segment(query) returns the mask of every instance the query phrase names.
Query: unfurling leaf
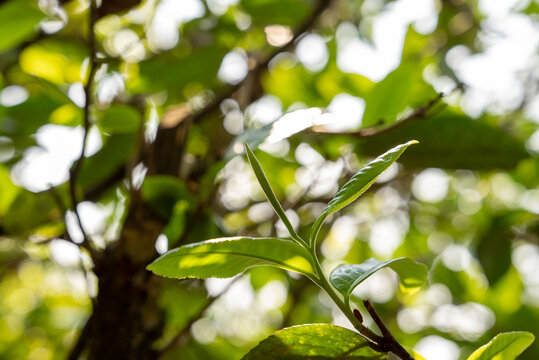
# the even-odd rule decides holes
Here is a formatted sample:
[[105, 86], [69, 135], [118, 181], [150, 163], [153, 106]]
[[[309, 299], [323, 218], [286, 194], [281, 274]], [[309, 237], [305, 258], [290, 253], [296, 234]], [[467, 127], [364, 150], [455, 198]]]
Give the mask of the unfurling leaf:
[[519, 331], [521, 332], [513, 332], [501, 333], [497, 335], [489, 342], [472, 353], [466, 360], [513, 360], [519, 355], [531, 344], [532, 344], [535, 338], [530, 332]]
[[244, 143], [248, 159], [255, 174], [259, 183], [272, 207], [286, 227], [292, 238], [302, 244], [306, 244], [304, 242], [295, 231], [289, 220], [286, 215], [280, 203], [274, 193], [260, 164], [256, 158], [253, 152], [250, 148], [246, 142]]
[[333, 286], [345, 297], [345, 301], [348, 301], [351, 294], [355, 287], [365, 280], [377, 271], [385, 267], [389, 267], [399, 275], [401, 287], [405, 290], [412, 291], [422, 286], [426, 282], [428, 272], [427, 267], [408, 258], [399, 258], [383, 262], [373, 258], [371, 258], [360, 264], [344, 264], [340, 265], [331, 272], [330, 279]]
[[146, 268], [160, 276], [183, 279], [188, 278], [198, 278], [203, 279], [212, 277], [221, 278], [232, 277], [254, 266], [269, 265], [300, 273], [313, 278], [313, 269], [309, 260], [310, 256], [307, 250], [292, 241], [273, 238], [232, 237], [215, 239], [179, 247], [164, 254]]
[[278, 331], [259, 343], [258, 345], [242, 358], [242, 360], [284, 360], [333, 359], [349, 360], [356, 359], [367, 359], [378, 360], [387, 359], [387, 355], [375, 351], [369, 347], [367, 341], [359, 334], [353, 331], [337, 326], [324, 324], [307, 325], [295, 326]]
[[315, 222], [312, 229], [310, 242], [311, 246], [316, 240], [317, 235], [326, 217], [331, 214], [341, 209], [354, 201], [371, 186], [381, 173], [385, 171], [390, 165], [394, 163], [405, 150], [411, 145], [418, 142], [413, 140], [403, 144], [399, 145], [381, 155], [371, 162], [352, 177], [339, 191], [329, 203]]

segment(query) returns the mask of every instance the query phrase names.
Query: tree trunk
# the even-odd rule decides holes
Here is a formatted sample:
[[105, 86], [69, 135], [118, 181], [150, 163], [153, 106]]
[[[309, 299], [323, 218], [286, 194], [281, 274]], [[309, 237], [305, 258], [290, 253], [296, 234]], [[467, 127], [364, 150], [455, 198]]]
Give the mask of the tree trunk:
[[144, 268], [155, 256], [155, 242], [164, 225], [155, 218], [146, 204], [139, 202], [137, 206], [132, 206], [126, 219], [119, 241], [107, 247], [96, 269], [99, 291], [95, 308], [89, 324], [90, 329], [87, 341], [88, 359], [92, 360], [123, 359], [153, 359], [158, 356], [151, 345], [161, 336], [163, 324], [163, 315], [156, 303], [161, 281]]

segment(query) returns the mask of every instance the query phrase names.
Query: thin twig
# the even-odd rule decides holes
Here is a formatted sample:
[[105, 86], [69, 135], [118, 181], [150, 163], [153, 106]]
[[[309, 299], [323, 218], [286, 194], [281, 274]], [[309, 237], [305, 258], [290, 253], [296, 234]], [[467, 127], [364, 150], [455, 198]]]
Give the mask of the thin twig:
[[85, 156], [85, 152], [87, 144], [87, 140], [90, 127], [90, 115], [91, 93], [94, 77], [96, 70], [96, 48], [94, 26], [97, 16], [97, 10], [95, 0], [89, 0], [89, 15], [88, 42], [90, 50], [89, 59], [89, 69], [87, 81], [84, 87], [85, 101], [83, 112], [83, 131], [82, 148], [79, 157], [74, 163], [70, 170], [69, 187], [72, 206], [77, 222], [83, 235], [83, 241], [81, 245], [87, 249], [95, 261], [95, 251], [91, 248], [88, 236], [84, 228], [78, 209], [79, 202], [76, 189], [77, 181]]
[[410, 122], [417, 120], [426, 118], [430, 116], [438, 109], [446, 105], [439, 102], [445, 97], [448, 96], [458, 90], [462, 89], [463, 85], [459, 83], [455, 88], [447, 93], [439, 93], [426, 104], [414, 110], [411, 114], [387, 127], [381, 129], [377, 127], [370, 127], [359, 130], [358, 131], [340, 132], [327, 131], [321, 128], [313, 128], [311, 131], [318, 134], [347, 135], [360, 138], [364, 138], [378, 136], [392, 131]]
[[399, 356], [403, 360], [415, 360], [400, 344], [394, 337], [389, 330], [385, 325], [370, 302], [369, 300], [364, 300], [363, 304], [382, 334], [384, 342], [381, 345], [384, 351], [390, 351]]
[[326, 8], [328, 8], [332, 1], [328, 0], [320, 0], [310, 16], [306, 20], [297, 30], [289, 41], [282, 46], [274, 50], [265, 60], [257, 62], [255, 66], [250, 70], [248, 75], [240, 82], [234, 86], [230, 86], [222, 92], [199, 111], [192, 114], [182, 121], [179, 121], [176, 127], [179, 127], [184, 121], [188, 121], [190, 123], [194, 123], [202, 119], [207, 115], [213, 112], [224, 100], [233, 96], [245, 83], [249, 77], [249, 75], [258, 74], [264, 69], [266, 69], [270, 62], [283, 52], [289, 51], [294, 47], [296, 42], [302, 35], [313, 27], [319, 17]]
[[164, 348], [160, 350], [159, 355], [160, 356], [183, 344], [185, 340], [189, 335], [189, 333], [194, 323], [201, 318], [208, 309], [216, 300], [227, 292], [233, 285], [237, 281], [242, 277], [237, 275], [218, 295], [209, 298], [206, 302], [196, 314], [190, 318], [186, 325], [180, 331]]

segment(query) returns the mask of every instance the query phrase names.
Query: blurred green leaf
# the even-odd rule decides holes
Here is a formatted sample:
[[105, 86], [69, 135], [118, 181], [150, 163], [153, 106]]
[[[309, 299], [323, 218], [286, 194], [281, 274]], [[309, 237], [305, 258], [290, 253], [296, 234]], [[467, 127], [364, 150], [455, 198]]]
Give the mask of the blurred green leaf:
[[167, 236], [168, 242], [168, 248], [172, 248], [177, 242], [180, 238], [184, 232], [186, 226], [187, 218], [187, 214], [191, 206], [190, 207], [191, 202], [187, 200], [184, 199], [177, 201], [172, 210], [167, 224], [163, 230], [163, 234]]
[[421, 105], [436, 96], [436, 92], [422, 80], [422, 66], [420, 63], [404, 62], [401, 65], [381, 81], [375, 85], [371, 92], [365, 97], [366, 105], [362, 123], [363, 127], [373, 126], [381, 119], [386, 124], [394, 123], [397, 119], [397, 115], [407, 108]]
[[326, 217], [348, 205], [355, 200], [371, 186], [381, 173], [385, 171], [390, 165], [394, 163], [405, 150], [411, 145], [418, 142], [414, 140], [397, 146], [381, 155], [364, 167], [358, 172], [343, 186], [329, 203], [315, 222], [312, 229], [310, 243], [313, 244], [320, 229]]
[[23, 0], [10, 0], [0, 6], [0, 53], [26, 40], [36, 33], [38, 23], [46, 16], [33, 2]]
[[478, 349], [467, 358], [467, 360], [513, 360], [524, 351], [527, 347], [533, 343], [535, 336], [528, 332], [509, 332], [507, 333], [502, 333], [495, 336], [490, 342]]
[[19, 58], [19, 63], [22, 69], [27, 73], [44, 79], [54, 84], [62, 84], [80, 82], [84, 79], [81, 73], [81, 67], [84, 60], [88, 54], [88, 50], [84, 45], [74, 41], [61, 40], [57, 38], [47, 38], [31, 45], [25, 48], [22, 52]]
[[255, 23], [260, 24], [265, 24], [269, 25], [273, 24], [288, 25], [294, 25], [306, 17], [309, 12], [309, 6], [305, 1], [299, 0], [242, 0], [241, 4], [246, 11], [252, 18]]
[[344, 296], [347, 302], [355, 287], [379, 270], [383, 268], [388, 267], [395, 271], [399, 275], [401, 287], [407, 291], [411, 291], [416, 290], [424, 284], [427, 279], [428, 272], [427, 267], [408, 258], [400, 258], [382, 262], [374, 258], [370, 258], [361, 264], [341, 264], [331, 272], [330, 279], [333, 286]]
[[75, 105], [71, 103], [60, 106], [56, 109], [50, 114], [49, 118], [49, 122], [57, 125], [74, 126], [83, 125], [83, 110]]
[[[515, 236], [514, 231], [514, 227], [521, 223], [527, 216], [526, 211], [511, 211], [504, 214], [492, 217], [492, 221], [488, 226], [486, 232], [479, 239], [477, 247], [477, 257], [486, 275], [490, 285], [492, 286], [504, 275], [511, 265], [512, 241]], [[532, 218], [536, 216], [530, 214]]]
[[170, 251], [160, 257], [146, 268], [160, 276], [176, 278], [198, 278], [205, 279], [210, 277], [223, 278], [232, 277], [254, 266], [269, 265], [300, 273], [310, 277], [314, 277], [312, 267], [309, 261], [310, 256], [306, 249], [291, 241], [274, 238], [261, 238], [234, 237], [214, 239], [184, 246]]
[[131, 155], [135, 142], [135, 136], [132, 134], [115, 134], [110, 136], [104, 137], [104, 144], [101, 150], [95, 154], [85, 159], [78, 178], [80, 183], [84, 189], [88, 189], [105, 180], [115, 172], [124, 167], [128, 159]]
[[520, 160], [529, 157], [523, 143], [519, 140], [509, 135], [501, 129], [490, 125], [480, 119], [475, 120], [451, 110], [445, 110], [436, 115], [425, 119], [417, 119], [385, 133], [372, 137], [361, 139], [356, 143], [356, 152], [362, 156], [374, 156], [382, 151], [386, 146], [401, 143], [411, 138], [418, 140], [422, 145], [413, 148], [405, 153], [400, 160], [403, 165], [413, 168], [437, 167], [442, 168], [482, 170], [497, 169], [510, 169], [516, 166]]
[[98, 123], [102, 131], [106, 133], [135, 133], [141, 126], [141, 114], [133, 107], [126, 105], [113, 105], [107, 109], [101, 116]]
[[286, 227], [292, 238], [300, 243], [304, 243], [304, 242], [295, 231], [284, 211], [279, 201], [275, 195], [260, 164], [256, 158], [254, 154], [247, 143], [244, 143], [248, 159], [255, 174], [259, 183], [263, 190], [265, 195], [275, 211]]
[[142, 196], [163, 219], [168, 219], [174, 213], [174, 209], [177, 203], [182, 200], [193, 202], [194, 198], [189, 192], [184, 183], [179, 179], [175, 177], [167, 175], [153, 175], [145, 178], [141, 190]]
[[[213, 46], [209, 46], [189, 53], [185, 56], [179, 57], [169, 53], [162, 54], [152, 58], [139, 64], [140, 69], [139, 72], [140, 79], [133, 86], [133, 91], [161, 91], [165, 90], [174, 91], [182, 91], [184, 86], [189, 83], [195, 83], [207, 86], [215, 83], [218, 70], [226, 51]], [[171, 96], [176, 94], [170, 93]]]
[[49, 117], [53, 111], [61, 105], [57, 100], [44, 94], [39, 94], [29, 98], [24, 102], [7, 109], [6, 114], [15, 122], [11, 122], [9, 118], [4, 118], [0, 124], [0, 132], [5, 133], [11, 136], [25, 136], [32, 135], [42, 126], [48, 123]]
[[325, 324], [314, 324], [310, 325], [293, 326], [276, 332], [261, 342], [247, 354], [241, 360], [302, 360], [315, 359], [319, 360], [330, 359], [354, 360], [365, 359], [387, 359], [387, 355], [375, 351], [371, 349], [365, 339], [359, 334], [353, 331], [337, 326]]
[[0, 194], [3, 194], [0, 197], [0, 217], [4, 216], [10, 206], [17, 196], [21, 189], [12, 183], [8, 169], [4, 166], [0, 164]]
[[23, 189], [12, 202], [7, 212], [3, 217], [2, 222], [4, 228], [8, 234], [17, 235], [24, 235], [38, 227], [52, 221], [63, 220], [62, 215], [59, 210], [52, 195], [47, 192], [34, 193]]

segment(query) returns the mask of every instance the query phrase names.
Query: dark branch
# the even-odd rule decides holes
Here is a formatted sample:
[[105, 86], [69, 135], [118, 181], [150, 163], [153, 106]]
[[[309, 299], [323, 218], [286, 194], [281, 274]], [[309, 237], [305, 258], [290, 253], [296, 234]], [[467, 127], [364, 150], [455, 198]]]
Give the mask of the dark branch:
[[438, 110], [446, 105], [439, 102], [445, 97], [453, 93], [457, 90], [462, 89], [463, 85], [459, 84], [452, 90], [446, 94], [440, 93], [426, 104], [416, 109], [409, 115], [403, 119], [387, 127], [381, 129], [378, 127], [369, 127], [357, 131], [347, 132], [336, 132], [326, 131], [322, 129], [314, 128], [312, 132], [320, 134], [343, 135], [347, 135], [360, 138], [372, 137], [384, 134], [392, 131], [410, 122], [417, 120], [424, 119], [430, 116]]
[[394, 337], [389, 330], [385, 325], [370, 302], [369, 300], [364, 300], [363, 304], [382, 334], [383, 340], [378, 344], [384, 352], [388, 352], [390, 351], [399, 356], [403, 360], [415, 360], [400, 344]]
[[72, 208], [79, 226], [83, 235], [83, 241], [81, 245], [89, 251], [94, 261], [96, 257], [94, 252], [90, 245], [88, 236], [83, 226], [80, 215], [77, 208], [79, 202], [77, 194], [77, 179], [84, 161], [88, 135], [90, 127], [90, 115], [91, 93], [94, 77], [96, 70], [96, 46], [94, 29], [94, 25], [97, 18], [97, 10], [95, 0], [90, 0], [89, 5], [89, 15], [88, 42], [90, 50], [89, 59], [89, 68], [87, 81], [84, 87], [85, 101], [83, 112], [83, 133], [82, 148], [79, 157], [74, 163], [70, 170], [69, 187]]

